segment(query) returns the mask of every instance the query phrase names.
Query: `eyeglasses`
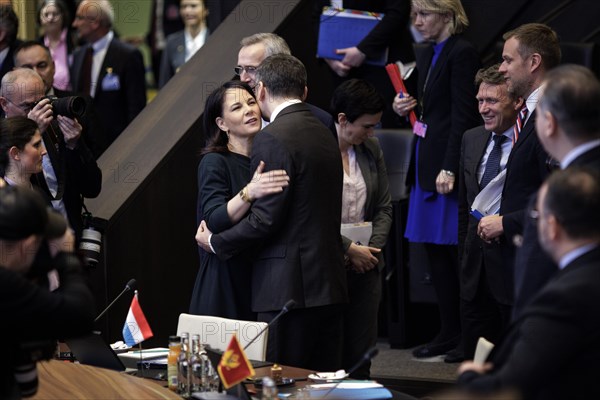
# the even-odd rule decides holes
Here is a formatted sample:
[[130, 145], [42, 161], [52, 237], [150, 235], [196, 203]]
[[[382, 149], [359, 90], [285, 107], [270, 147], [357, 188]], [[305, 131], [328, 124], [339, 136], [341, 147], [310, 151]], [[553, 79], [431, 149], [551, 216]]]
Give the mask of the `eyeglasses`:
[[19, 105], [10, 100], [9, 98], [5, 97], [5, 98], [8, 102], [12, 104], [16, 107], [23, 111], [23, 112], [27, 114], [34, 108], [37, 103], [37, 102], [22, 104], [23, 105]]
[[250, 66], [242, 67], [244, 66], [238, 66], [233, 68], [236, 75], [241, 75], [244, 71], [248, 74], [255, 74], [258, 67]]

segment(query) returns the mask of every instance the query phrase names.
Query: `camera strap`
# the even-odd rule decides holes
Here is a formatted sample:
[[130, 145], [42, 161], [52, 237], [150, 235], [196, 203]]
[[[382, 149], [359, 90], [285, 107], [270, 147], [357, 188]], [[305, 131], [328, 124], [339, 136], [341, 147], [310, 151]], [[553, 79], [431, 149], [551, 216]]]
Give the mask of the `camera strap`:
[[43, 137], [46, 148], [55, 177], [56, 181], [56, 194], [53, 194], [45, 178], [43, 187], [50, 196], [52, 200], [62, 200], [64, 193], [66, 166], [66, 161], [65, 156], [66, 148], [64, 142], [63, 135], [58, 126], [55, 126], [56, 122], [52, 121], [42, 136]]

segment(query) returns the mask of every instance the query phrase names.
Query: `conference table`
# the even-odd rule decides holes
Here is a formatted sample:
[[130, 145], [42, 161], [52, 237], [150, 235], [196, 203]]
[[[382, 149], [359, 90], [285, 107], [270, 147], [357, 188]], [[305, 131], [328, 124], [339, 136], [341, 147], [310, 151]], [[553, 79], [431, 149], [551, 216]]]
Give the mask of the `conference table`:
[[[133, 376], [125, 373], [92, 366], [58, 360], [37, 362], [37, 369], [39, 380], [38, 392], [30, 399], [46, 400], [88, 399], [92, 400], [109, 399], [181, 399], [178, 395], [166, 388], [166, 381], [159, 381]], [[300, 368], [282, 366], [282, 376], [296, 380], [293, 386], [279, 389], [283, 393], [291, 393], [307, 385], [315, 383], [306, 378], [312, 371]], [[255, 368], [255, 380], [270, 375], [270, 367]], [[246, 384], [248, 390], [253, 396], [261, 392], [252, 384]]]
[[38, 393], [30, 399], [58, 400], [79, 399], [172, 399], [182, 399], [178, 395], [154, 381], [149, 379], [143, 379], [123, 373], [91, 366], [56, 360], [37, 362], [37, 369], [39, 380]]

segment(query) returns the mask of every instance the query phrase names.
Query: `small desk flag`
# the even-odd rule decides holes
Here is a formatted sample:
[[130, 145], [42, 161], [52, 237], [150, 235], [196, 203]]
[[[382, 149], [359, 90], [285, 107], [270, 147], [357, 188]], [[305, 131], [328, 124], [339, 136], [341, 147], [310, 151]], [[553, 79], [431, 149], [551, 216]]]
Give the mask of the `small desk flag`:
[[251, 364], [247, 358], [237, 338], [234, 334], [226, 350], [223, 354], [217, 369], [224, 387], [227, 389], [241, 382], [247, 378], [254, 376], [255, 372]]
[[123, 331], [124, 342], [129, 346], [133, 346], [143, 341], [152, 337], [153, 335], [152, 331], [138, 302], [138, 293], [136, 289], [124, 326]]

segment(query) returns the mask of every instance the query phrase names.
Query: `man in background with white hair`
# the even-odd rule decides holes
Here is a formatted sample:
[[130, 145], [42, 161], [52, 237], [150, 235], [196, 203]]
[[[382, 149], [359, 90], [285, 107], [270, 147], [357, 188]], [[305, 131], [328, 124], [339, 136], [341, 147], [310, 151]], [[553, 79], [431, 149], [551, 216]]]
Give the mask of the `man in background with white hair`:
[[73, 25], [77, 30], [80, 38], [88, 44], [79, 48], [73, 53], [73, 63], [71, 67], [71, 80], [74, 92], [91, 96], [98, 115], [103, 125], [102, 131], [106, 133], [106, 142], [109, 146], [146, 105], [145, 69], [141, 52], [135, 48], [115, 38], [112, 28], [114, 20], [114, 11], [109, 0], [84, 0], [78, 6]]

